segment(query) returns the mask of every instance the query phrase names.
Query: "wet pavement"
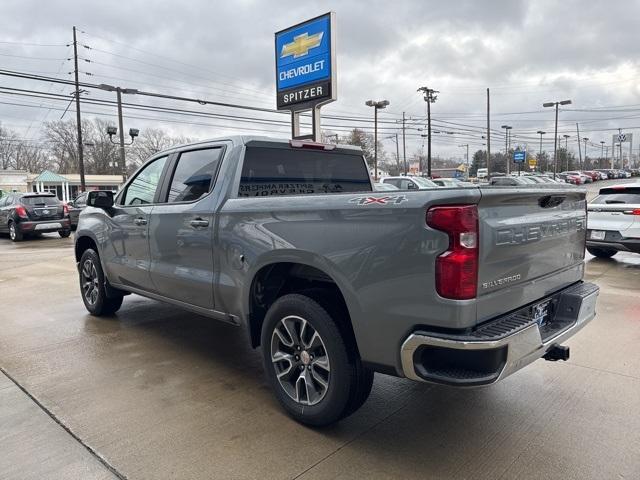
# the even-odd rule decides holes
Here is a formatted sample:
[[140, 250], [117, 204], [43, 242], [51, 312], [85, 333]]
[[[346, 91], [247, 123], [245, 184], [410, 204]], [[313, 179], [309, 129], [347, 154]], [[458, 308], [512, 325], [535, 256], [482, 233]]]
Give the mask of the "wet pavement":
[[362, 478], [585, 479], [640, 478], [640, 262], [640, 255], [620, 253], [608, 261], [587, 257], [587, 279], [601, 285], [597, 319], [570, 341], [571, 361], [554, 363], [539, 361], [497, 385], [485, 389], [459, 390], [416, 383], [377, 374], [371, 397], [360, 411], [337, 425], [316, 431], [296, 424], [280, 410], [263, 377], [259, 352], [251, 349], [243, 330], [137, 296], [128, 296], [116, 317], [100, 319], [88, 316], [80, 299], [71, 240], [45, 234], [42, 238], [13, 245], [6, 236], [0, 239], [0, 479], [82, 478], [358, 479]]

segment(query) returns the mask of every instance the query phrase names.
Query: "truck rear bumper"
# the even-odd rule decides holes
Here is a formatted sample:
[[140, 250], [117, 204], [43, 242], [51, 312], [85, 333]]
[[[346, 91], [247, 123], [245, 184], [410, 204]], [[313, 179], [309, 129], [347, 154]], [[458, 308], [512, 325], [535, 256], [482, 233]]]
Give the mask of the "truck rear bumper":
[[544, 355], [555, 346], [567, 340], [595, 317], [595, 310], [599, 287], [595, 284], [580, 282], [507, 315], [484, 323], [471, 331], [460, 334], [447, 334], [435, 332], [417, 331], [408, 336], [401, 348], [401, 360], [404, 376], [414, 380], [457, 386], [480, 386], [492, 384], [508, 376]]

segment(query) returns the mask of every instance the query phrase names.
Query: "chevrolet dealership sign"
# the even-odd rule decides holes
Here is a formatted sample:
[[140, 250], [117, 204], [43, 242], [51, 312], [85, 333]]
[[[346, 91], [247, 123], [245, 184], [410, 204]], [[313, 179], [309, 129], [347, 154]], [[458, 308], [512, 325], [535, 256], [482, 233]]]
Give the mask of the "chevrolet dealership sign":
[[281, 110], [300, 110], [307, 109], [319, 104], [328, 103], [336, 99], [334, 31], [335, 13], [329, 13], [275, 33], [277, 108]]

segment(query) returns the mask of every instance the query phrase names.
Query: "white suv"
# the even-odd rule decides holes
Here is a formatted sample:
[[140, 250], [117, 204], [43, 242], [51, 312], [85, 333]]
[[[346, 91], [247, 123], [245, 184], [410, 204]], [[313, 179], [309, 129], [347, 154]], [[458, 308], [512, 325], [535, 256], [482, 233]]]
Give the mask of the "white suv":
[[588, 226], [586, 243], [588, 252], [598, 257], [605, 258], [611, 257], [619, 251], [627, 251], [640, 253], [640, 182], [628, 184], [611, 186], [600, 189], [599, 195], [588, 204]]

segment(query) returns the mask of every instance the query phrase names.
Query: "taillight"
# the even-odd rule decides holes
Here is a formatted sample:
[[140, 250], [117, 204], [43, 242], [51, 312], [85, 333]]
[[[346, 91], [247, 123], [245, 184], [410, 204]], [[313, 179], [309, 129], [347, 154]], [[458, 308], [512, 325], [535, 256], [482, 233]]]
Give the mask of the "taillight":
[[430, 208], [427, 213], [426, 222], [429, 227], [445, 232], [449, 237], [449, 248], [436, 259], [436, 289], [439, 295], [446, 298], [459, 300], [476, 298], [477, 292], [478, 262], [478, 214], [476, 205], [461, 205], [457, 206], [438, 206]]
[[67, 204], [65, 203], [63, 203], [63, 206], [64, 216], [68, 216], [69, 214], [69, 208]]
[[636, 208], [638, 209], [629, 210], [622, 212], [625, 214], [629, 215], [640, 216], [640, 208]]
[[15, 212], [18, 216], [19, 217], [24, 218], [28, 218], [28, 215], [25, 208], [21, 205], [17, 205], [15, 208]]

